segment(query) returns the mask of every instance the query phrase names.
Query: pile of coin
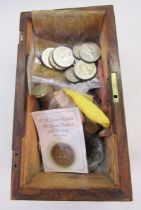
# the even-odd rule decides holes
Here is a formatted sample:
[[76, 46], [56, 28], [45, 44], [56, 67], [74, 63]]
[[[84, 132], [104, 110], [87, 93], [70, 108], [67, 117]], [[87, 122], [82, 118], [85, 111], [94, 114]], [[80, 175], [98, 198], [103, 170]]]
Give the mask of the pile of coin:
[[43, 51], [41, 57], [43, 63], [46, 67], [62, 71], [66, 70], [65, 74], [66, 78], [69, 82], [76, 83], [81, 81], [90, 80], [95, 76], [97, 72], [97, 68], [95, 62], [100, 58], [101, 52], [99, 46], [93, 42], [83, 42], [85, 43], [80, 42], [82, 43], [77, 43], [71, 48], [72, 47], [63, 46], [59, 46], [55, 48], [48, 48]]

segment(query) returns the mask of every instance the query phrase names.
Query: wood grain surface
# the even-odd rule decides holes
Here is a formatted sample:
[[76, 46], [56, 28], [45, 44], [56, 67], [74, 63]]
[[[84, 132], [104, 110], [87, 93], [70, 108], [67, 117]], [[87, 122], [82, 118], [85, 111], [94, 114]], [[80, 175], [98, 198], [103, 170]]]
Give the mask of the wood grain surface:
[[[132, 200], [132, 195], [128, 149], [123, 100], [122, 88], [118, 50], [115, 21], [113, 7], [109, 5], [109, 6], [92, 7], [63, 10], [55, 10], [47, 12], [39, 12], [35, 14], [29, 12], [21, 13], [20, 24], [20, 33], [22, 33], [22, 38], [19, 42], [18, 49], [15, 100], [13, 136], [13, 144], [12, 148], [13, 152], [12, 175], [11, 184], [11, 199], [44, 200], [76, 200], [81, 201], [85, 200], [90, 201], [128, 201]], [[38, 108], [38, 105], [34, 99], [28, 95], [26, 70], [27, 60], [32, 44], [32, 38], [31, 38], [33, 31], [38, 36], [45, 37], [48, 35], [53, 37], [57, 40], [68, 40], [72, 32], [77, 33], [77, 23], [73, 31], [70, 31], [71, 27], [67, 26], [67, 16], [73, 23], [75, 16], [79, 24], [81, 23], [80, 18], [81, 14], [85, 23], [86, 13], [90, 14], [90, 23], [86, 25], [89, 27], [88, 33], [84, 33], [86, 29], [84, 23], [81, 26], [81, 36], [87, 36], [91, 32], [97, 41], [99, 38], [102, 54], [102, 63], [104, 70], [104, 75], [106, 83], [108, 96], [107, 100], [108, 106], [107, 114], [111, 120], [111, 136], [105, 139], [105, 143], [107, 154], [111, 153], [111, 164], [109, 174], [95, 173], [97, 174], [46, 173], [42, 171], [42, 167], [38, 144], [38, 136], [32, 119], [30, 113]], [[61, 18], [66, 17], [64, 23], [62, 19], [61, 24], [68, 27], [68, 33], [64, 32], [64, 37], [60, 31], [56, 34], [54, 34], [54, 28], [50, 28], [50, 24], [57, 15]], [[110, 75], [112, 72], [116, 72], [118, 80], [119, 99], [119, 103], [113, 103], [112, 97], [112, 91]], [[78, 37], [73, 34], [73, 38], [77, 41]], [[46, 30], [43, 30], [45, 25], [49, 26]], [[49, 22], [45, 19], [50, 17]]]

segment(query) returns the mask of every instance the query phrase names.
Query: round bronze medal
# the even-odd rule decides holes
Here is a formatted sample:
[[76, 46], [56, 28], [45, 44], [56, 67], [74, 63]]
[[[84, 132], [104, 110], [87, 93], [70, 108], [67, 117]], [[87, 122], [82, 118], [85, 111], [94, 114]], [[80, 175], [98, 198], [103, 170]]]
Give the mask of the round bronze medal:
[[61, 142], [56, 144], [52, 147], [51, 152], [51, 154], [55, 162], [60, 165], [64, 167], [68, 167], [68, 166], [72, 165], [72, 162], [73, 164], [75, 158], [75, 154], [73, 148], [68, 144]]

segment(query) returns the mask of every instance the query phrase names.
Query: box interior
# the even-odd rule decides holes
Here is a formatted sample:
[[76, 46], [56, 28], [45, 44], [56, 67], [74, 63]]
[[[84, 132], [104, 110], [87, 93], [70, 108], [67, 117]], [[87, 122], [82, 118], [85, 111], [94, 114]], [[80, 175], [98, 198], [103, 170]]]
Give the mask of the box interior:
[[[32, 47], [38, 51], [42, 51], [46, 47], [52, 46], [52, 41], [57, 43], [55, 45], [56, 47], [58, 42], [60, 44], [73, 44], [80, 41], [94, 41], [100, 45], [101, 49], [101, 55], [105, 81], [107, 85], [107, 101], [108, 109], [107, 114], [112, 123], [113, 116], [112, 109], [113, 103], [111, 94], [109, 70], [107, 59], [108, 53], [108, 28], [106, 12], [105, 10], [82, 10], [76, 9], [77, 10], [70, 9], [72, 10], [58, 10], [52, 11], [32, 12], [32, 19], [28, 19], [27, 29], [26, 55], [29, 56]], [[93, 188], [110, 188], [116, 186], [118, 183], [118, 174], [117, 151], [117, 147], [113, 131], [113, 126], [111, 123], [111, 134], [104, 139], [105, 149], [105, 155], [109, 164], [108, 172], [102, 173], [76, 174], [70, 173], [59, 173], [45, 172], [42, 170], [41, 157], [38, 142], [38, 136], [31, 114], [31, 112], [38, 110], [38, 105], [36, 100], [31, 96], [29, 96], [27, 91], [25, 135], [22, 140], [21, 154], [21, 164], [20, 183], [21, 187], [28, 188], [53, 189], [70, 189]], [[35, 70], [35, 74], [39, 72]]]

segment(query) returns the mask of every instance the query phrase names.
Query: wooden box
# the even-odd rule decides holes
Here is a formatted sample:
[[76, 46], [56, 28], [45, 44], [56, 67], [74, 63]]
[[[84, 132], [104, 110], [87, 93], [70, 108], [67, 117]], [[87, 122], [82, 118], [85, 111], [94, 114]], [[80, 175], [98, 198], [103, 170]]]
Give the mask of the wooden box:
[[[125, 121], [123, 100], [121, 79], [118, 52], [115, 21], [113, 7], [111, 6], [104, 6], [81, 8], [46, 11], [36, 12], [36, 20], [34, 20], [32, 12], [25, 12], [21, 13], [20, 22], [20, 36], [18, 48], [17, 69], [15, 104], [14, 117], [13, 140], [13, 153], [12, 176], [12, 199], [37, 200], [52, 200], [103, 201], [128, 201], [132, 200], [132, 196], [128, 152], [126, 128]], [[106, 151], [110, 151], [111, 157], [111, 162], [109, 174], [99, 173], [82, 174], [64, 173], [47, 173], [41, 170], [41, 160], [38, 148], [38, 136], [32, 119], [30, 113], [38, 108], [35, 99], [28, 95], [26, 66], [27, 68], [27, 60], [32, 44], [32, 35], [36, 34], [37, 37], [45, 37], [56, 38], [58, 42], [64, 39], [78, 38], [75, 34], [78, 29], [86, 36], [92, 37], [100, 43], [102, 54], [102, 62], [104, 69], [107, 86], [108, 96], [109, 117], [110, 117], [112, 123], [111, 128], [111, 135], [105, 139]], [[56, 18], [60, 18], [61, 22], [55, 34], [52, 22]], [[75, 24], [71, 24], [72, 18], [75, 18]], [[34, 29], [34, 24], [38, 26]], [[66, 36], [65, 30], [67, 30], [67, 34]]]

